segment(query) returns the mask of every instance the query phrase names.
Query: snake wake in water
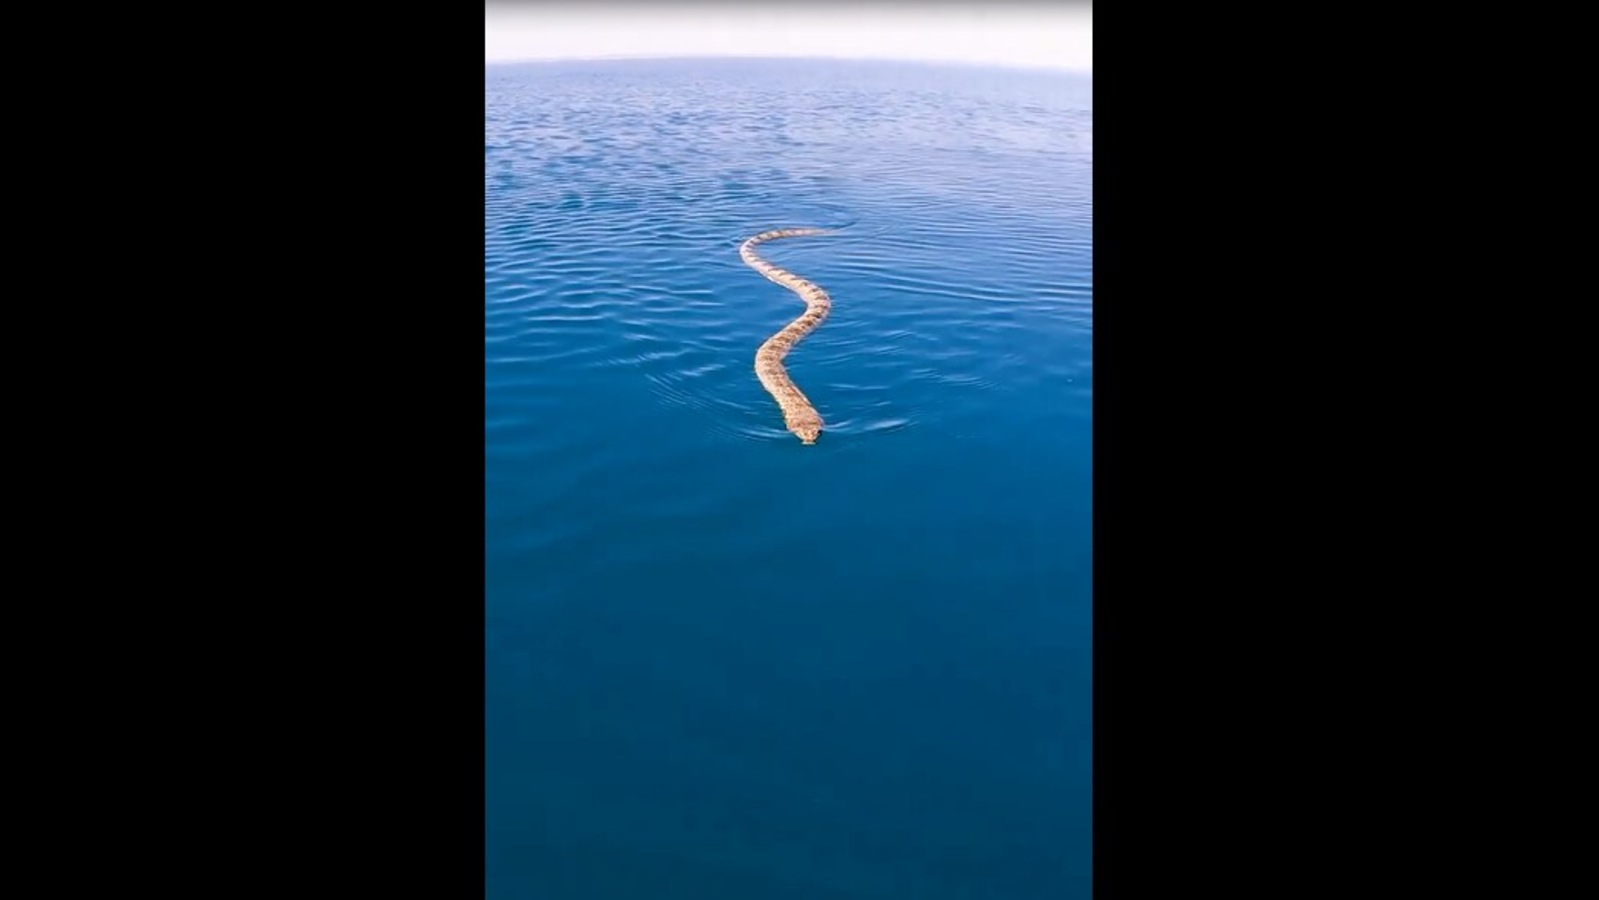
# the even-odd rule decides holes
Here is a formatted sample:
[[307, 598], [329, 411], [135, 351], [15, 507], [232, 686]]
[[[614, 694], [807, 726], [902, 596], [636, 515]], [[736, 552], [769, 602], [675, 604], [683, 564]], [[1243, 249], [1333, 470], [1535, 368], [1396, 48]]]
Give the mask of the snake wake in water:
[[823, 428], [823, 421], [813, 405], [788, 376], [782, 361], [792, 347], [822, 323], [830, 311], [831, 300], [822, 288], [810, 281], [772, 264], [756, 254], [753, 248], [764, 242], [783, 238], [827, 234], [831, 230], [816, 228], [796, 228], [766, 231], [749, 238], [740, 247], [740, 256], [745, 263], [770, 280], [795, 292], [806, 302], [806, 311], [763, 343], [755, 354], [755, 372], [762, 385], [774, 398], [782, 411], [786, 427], [806, 445], [814, 444]]

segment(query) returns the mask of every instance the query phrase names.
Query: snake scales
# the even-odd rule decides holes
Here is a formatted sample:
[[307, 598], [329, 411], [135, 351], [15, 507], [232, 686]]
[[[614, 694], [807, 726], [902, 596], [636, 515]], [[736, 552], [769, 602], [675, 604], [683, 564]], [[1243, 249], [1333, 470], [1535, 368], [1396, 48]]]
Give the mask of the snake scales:
[[763, 387], [777, 402], [782, 412], [786, 427], [806, 445], [813, 445], [824, 427], [821, 417], [805, 395], [788, 376], [782, 361], [793, 346], [822, 323], [831, 309], [830, 297], [821, 287], [806, 279], [772, 264], [756, 254], [754, 248], [761, 243], [782, 238], [827, 234], [830, 230], [817, 228], [795, 228], [766, 231], [749, 238], [740, 246], [740, 256], [745, 263], [770, 280], [795, 292], [807, 304], [804, 312], [761, 345], [755, 354], [755, 372]]

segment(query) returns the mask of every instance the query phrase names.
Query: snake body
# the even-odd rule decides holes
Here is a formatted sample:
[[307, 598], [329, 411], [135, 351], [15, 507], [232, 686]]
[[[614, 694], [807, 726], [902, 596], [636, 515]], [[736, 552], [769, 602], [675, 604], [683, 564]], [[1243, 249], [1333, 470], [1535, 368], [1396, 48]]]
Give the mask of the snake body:
[[797, 228], [766, 231], [749, 238], [740, 246], [740, 256], [745, 263], [770, 280], [795, 292], [806, 304], [806, 311], [760, 345], [755, 355], [755, 372], [763, 387], [777, 402], [782, 412], [786, 427], [806, 445], [814, 444], [823, 428], [823, 421], [813, 405], [788, 376], [782, 361], [792, 347], [822, 323], [830, 311], [831, 303], [829, 296], [821, 287], [806, 279], [772, 264], [756, 254], [754, 248], [761, 243], [782, 238], [827, 234], [830, 230], [817, 228]]

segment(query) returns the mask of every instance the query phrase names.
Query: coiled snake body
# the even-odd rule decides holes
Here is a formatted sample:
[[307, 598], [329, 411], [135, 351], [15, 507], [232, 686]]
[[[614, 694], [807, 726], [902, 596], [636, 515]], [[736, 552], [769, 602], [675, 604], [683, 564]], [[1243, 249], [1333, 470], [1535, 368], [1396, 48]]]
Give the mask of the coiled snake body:
[[795, 292], [806, 302], [806, 311], [763, 343], [755, 354], [755, 372], [762, 385], [774, 398], [782, 411], [786, 427], [806, 445], [814, 444], [823, 428], [823, 421], [808, 399], [788, 376], [782, 361], [792, 347], [822, 323], [830, 311], [831, 301], [826, 292], [816, 284], [768, 262], [755, 253], [754, 248], [764, 242], [783, 238], [827, 234], [830, 230], [817, 228], [796, 228], [766, 231], [749, 238], [740, 246], [740, 256], [744, 262], [770, 280]]

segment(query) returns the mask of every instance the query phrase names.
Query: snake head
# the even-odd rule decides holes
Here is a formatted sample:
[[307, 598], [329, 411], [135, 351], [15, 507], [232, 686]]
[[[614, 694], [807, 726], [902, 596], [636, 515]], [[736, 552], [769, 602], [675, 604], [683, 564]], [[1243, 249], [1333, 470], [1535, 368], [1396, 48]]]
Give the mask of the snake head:
[[812, 412], [805, 412], [790, 418], [787, 423], [790, 431], [794, 434], [806, 445], [814, 444], [823, 429], [823, 423], [819, 415]]

